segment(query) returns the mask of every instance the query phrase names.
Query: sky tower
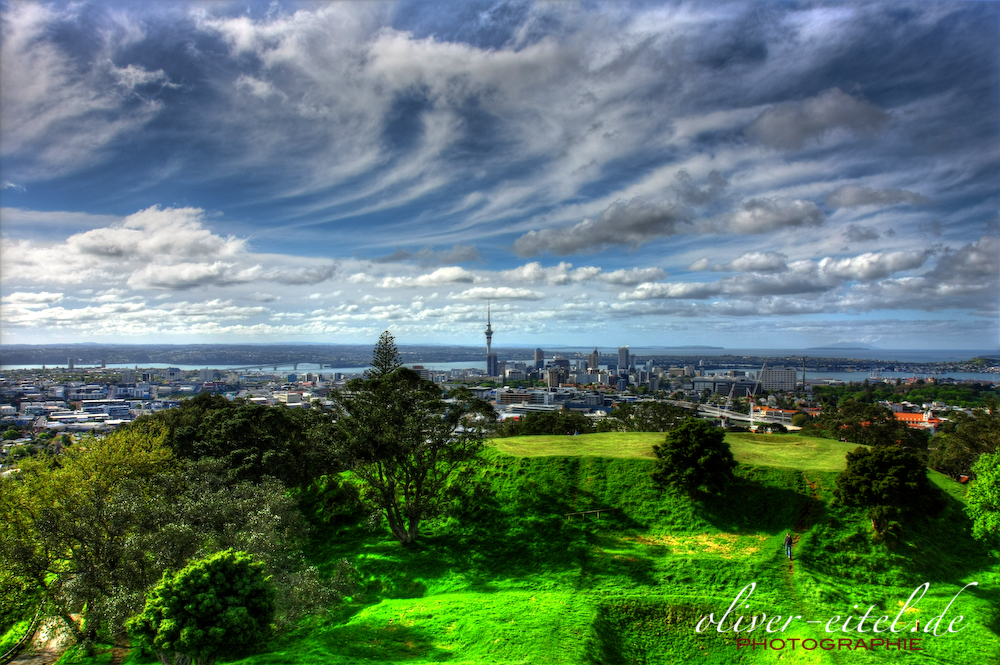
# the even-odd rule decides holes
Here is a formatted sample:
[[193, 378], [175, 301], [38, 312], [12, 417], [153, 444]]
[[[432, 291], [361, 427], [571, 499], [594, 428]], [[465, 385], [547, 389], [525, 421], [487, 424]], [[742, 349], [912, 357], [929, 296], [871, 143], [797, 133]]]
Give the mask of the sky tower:
[[499, 366], [496, 354], [491, 351], [491, 344], [493, 332], [491, 325], [490, 314], [490, 302], [488, 299], [488, 309], [487, 326], [485, 331], [487, 347], [486, 375], [491, 376], [497, 376], [499, 373]]
[[490, 302], [488, 299], [488, 317], [487, 326], [485, 332], [487, 348], [487, 354], [489, 355], [491, 352], [491, 342], [493, 333], [490, 320]]

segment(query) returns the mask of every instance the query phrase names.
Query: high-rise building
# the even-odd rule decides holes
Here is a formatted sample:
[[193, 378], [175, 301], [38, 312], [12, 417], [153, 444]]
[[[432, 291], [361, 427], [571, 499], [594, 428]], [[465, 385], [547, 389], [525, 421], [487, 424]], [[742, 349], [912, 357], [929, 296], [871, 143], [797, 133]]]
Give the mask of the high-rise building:
[[591, 370], [597, 370], [599, 367], [600, 355], [596, 347], [593, 353], [589, 355], [588, 364], [588, 368]]
[[768, 390], [794, 391], [796, 387], [798, 378], [797, 369], [785, 367], [770, 367], [762, 369], [758, 378], [762, 385], [763, 389]]
[[536, 348], [534, 355], [534, 365], [536, 369], [542, 369], [544, 366], [544, 351], [540, 348]]
[[629, 350], [628, 346], [624, 346], [619, 348], [618, 353], [618, 365], [619, 371], [627, 371], [630, 366], [629, 359]]

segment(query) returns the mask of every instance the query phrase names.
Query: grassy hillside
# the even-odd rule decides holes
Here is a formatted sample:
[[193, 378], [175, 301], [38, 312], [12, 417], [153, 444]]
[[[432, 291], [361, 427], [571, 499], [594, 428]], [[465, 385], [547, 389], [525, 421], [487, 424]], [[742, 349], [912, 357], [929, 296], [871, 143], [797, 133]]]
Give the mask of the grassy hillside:
[[[845, 467], [845, 454], [855, 449], [858, 445], [820, 438], [795, 435], [778, 435], [743, 433], [727, 433], [726, 438], [738, 462], [746, 464], [792, 468], [805, 471], [840, 471]], [[661, 433], [628, 432], [590, 434], [575, 436], [529, 436], [498, 439], [491, 443], [498, 450], [509, 455], [527, 457], [550, 456], [594, 456], [618, 458], [642, 458], [653, 459], [652, 446], [663, 442], [665, 435]]]
[[[968, 525], [959, 501], [950, 495], [943, 513], [911, 525], [892, 549], [871, 544], [867, 524], [859, 512], [831, 505], [833, 481], [844, 457], [837, 442], [793, 437], [756, 438], [729, 435], [738, 459], [769, 460], [772, 466], [741, 464], [738, 481], [725, 496], [698, 503], [659, 493], [648, 478], [653, 462], [641, 452], [640, 437], [663, 438], [660, 434], [522, 438], [499, 441], [466, 484], [467, 494], [455, 497], [448, 517], [427, 524], [426, 537], [415, 547], [403, 548], [390, 538], [384, 525], [317, 528], [311, 556], [326, 571], [343, 557], [355, 563], [363, 579], [359, 596], [273, 644], [271, 651], [238, 661], [244, 665], [382, 663], [610, 664], [699, 662], [713, 663], [885, 663], [925, 656], [937, 663], [995, 662], [1000, 650], [1000, 573], [996, 556], [968, 537]], [[833, 616], [861, 615], [869, 605], [892, 619], [916, 587], [930, 581], [930, 591], [905, 620], [920, 618], [924, 627], [967, 582], [978, 581], [955, 601], [946, 621], [964, 614], [967, 627], [960, 633], [923, 636], [922, 651], [737, 650], [733, 632], [695, 631], [698, 620], [709, 613], [720, 616], [746, 584], [757, 583], [745, 613], [802, 617], [776, 638], [826, 638], [823, 627]], [[780, 544], [786, 531], [795, 532], [795, 562], [786, 561]], [[599, 519], [566, 514], [597, 509], [614, 509]], [[576, 447], [577, 455], [557, 454], [566, 446]]]

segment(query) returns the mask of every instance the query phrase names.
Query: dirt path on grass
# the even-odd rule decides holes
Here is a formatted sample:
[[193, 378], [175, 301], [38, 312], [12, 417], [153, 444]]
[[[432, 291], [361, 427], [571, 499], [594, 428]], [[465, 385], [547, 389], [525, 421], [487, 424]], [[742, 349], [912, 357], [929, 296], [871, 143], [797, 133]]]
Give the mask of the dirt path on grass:
[[130, 651], [129, 647], [123, 646], [115, 646], [111, 651], [111, 658], [108, 665], [121, 665], [127, 657]]
[[61, 618], [51, 617], [42, 622], [32, 641], [9, 665], [53, 665], [68, 647], [71, 641], [71, 637]]
[[815, 523], [820, 507], [817, 482], [809, 480], [807, 476], [803, 472], [803, 478], [810, 489], [810, 499], [799, 513], [797, 520], [793, 529], [793, 558], [788, 561], [789, 566], [788, 571], [790, 574], [794, 574], [794, 563], [796, 548], [799, 543], [801, 533], [808, 530]]

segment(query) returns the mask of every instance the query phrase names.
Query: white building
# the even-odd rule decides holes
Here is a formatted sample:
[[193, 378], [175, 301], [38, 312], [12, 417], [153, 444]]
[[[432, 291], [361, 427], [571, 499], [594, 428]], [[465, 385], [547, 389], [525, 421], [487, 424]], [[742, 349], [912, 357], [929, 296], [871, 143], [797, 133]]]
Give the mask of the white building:
[[763, 389], [767, 390], [790, 391], [794, 391], [797, 385], [798, 376], [798, 372], [795, 368], [777, 367], [772, 368], [768, 367], [763, 369], [758, 378], [761, 381]]

